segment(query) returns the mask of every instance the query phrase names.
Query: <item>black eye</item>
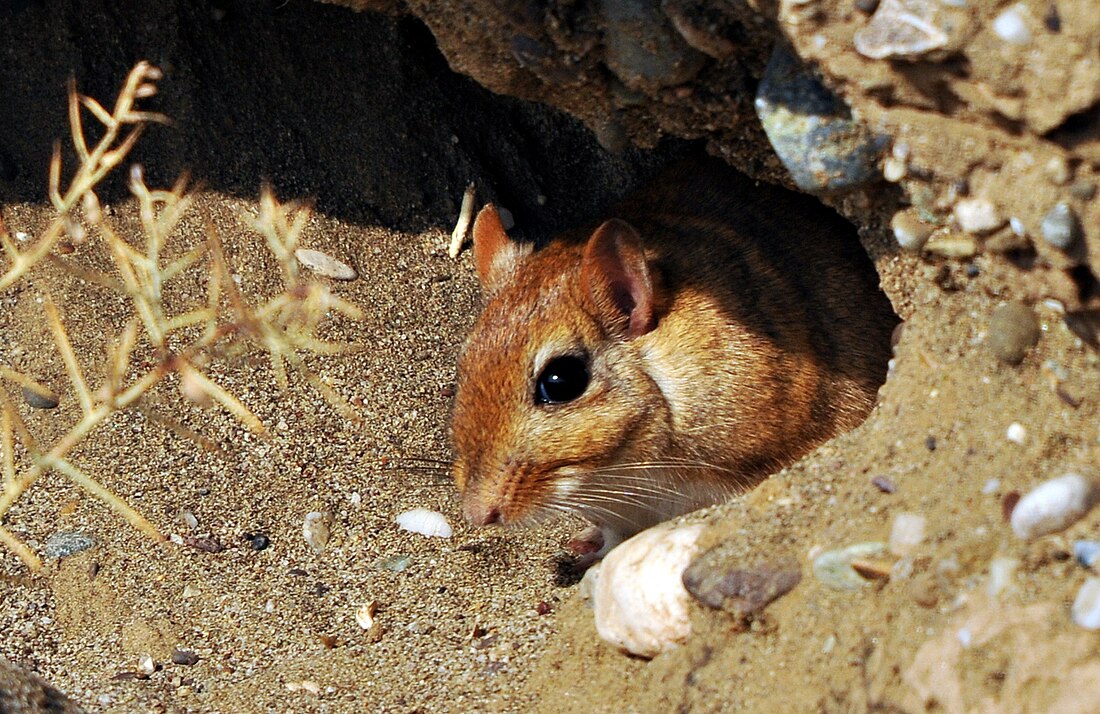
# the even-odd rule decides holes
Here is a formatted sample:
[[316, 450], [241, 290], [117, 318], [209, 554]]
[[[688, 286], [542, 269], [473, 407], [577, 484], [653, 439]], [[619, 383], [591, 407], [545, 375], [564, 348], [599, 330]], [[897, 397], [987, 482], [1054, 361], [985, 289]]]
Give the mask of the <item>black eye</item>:
[[576, 356], [563, 356], [551, 360], [543, 369], [536, 380], [535, 401], [539, 404], [554, 404], [572, 401], [581, 396], [587, 388], [589, 377], [586, 359]]

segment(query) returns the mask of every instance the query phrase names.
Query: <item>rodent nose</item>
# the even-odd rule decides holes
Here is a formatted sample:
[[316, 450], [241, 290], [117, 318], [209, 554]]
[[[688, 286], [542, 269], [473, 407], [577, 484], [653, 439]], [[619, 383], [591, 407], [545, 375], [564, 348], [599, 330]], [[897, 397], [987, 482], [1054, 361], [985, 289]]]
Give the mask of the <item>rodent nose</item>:
[[472, 525], [480, 527], [503, 523], [503, 515], [500, 506], [492, 506], [485, 504], [478, 504], [468, 503], [465, 510], [467, 519]]

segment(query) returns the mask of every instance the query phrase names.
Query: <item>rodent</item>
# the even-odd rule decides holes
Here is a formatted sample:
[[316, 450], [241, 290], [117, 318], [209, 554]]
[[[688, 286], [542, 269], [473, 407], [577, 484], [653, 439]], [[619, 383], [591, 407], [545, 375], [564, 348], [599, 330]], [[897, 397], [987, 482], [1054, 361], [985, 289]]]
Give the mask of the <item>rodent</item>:
[[886, 372], [895, 317], [852, 225], [811, 197], [755, 182], [714, 159], [681, 163], [623, 201], [602, 225], [565, 234], [538, 251], [508, 239], [493, 205], [481, 209], [474, 226], [474, 260], [487, 302], [460, 355], [452, 425], [455, 479], [467, 519], [474, 525], [525, 523], [561, 512], [579, 514], [599, 528], [604, 552], [620, 540], [661, 521], [741, 493], [836, 434], [861, 424], [872, 408]]

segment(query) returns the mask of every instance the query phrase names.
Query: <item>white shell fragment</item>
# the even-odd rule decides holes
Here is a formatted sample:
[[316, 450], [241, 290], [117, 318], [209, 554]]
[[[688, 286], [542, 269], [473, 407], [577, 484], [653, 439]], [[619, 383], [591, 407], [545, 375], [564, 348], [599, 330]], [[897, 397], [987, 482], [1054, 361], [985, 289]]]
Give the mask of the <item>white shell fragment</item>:
[[331, 528], [334, 518], [331, 513], [315, 511], [306, 514], [303, 523], [303, 536], [315, 553], [321, 553], [327, 545], [331, 536]]
[[662, 524], [646, 530], [623, 543], [611, 551], [600, 565], [591, 594], [597, 631], [603, 640], [636, 656], [651, 657], [679, 646], [691, 635], [689, 604], [692, 598], [682, 584], [682, 574], [696, 552], [696, 543], [703, 528], [700, 524], [681, 526]]
[[872, 59], [883, 59], [891, 57], [916, 57], [947, 45], [949, 38], [947, 33], [935, 24], [938, 3], [934, 0], [882, 0], [869, 23], [854, 34], [855, 49], [861, 54]]
[[401, 513], [395, 518], [395, 522], [404, 530], [430, 537], [450, 538], [453, 533], [453, 529], [442, 514], [422, 508], [417, 508]]
[[352, 267], [321, 252], [310, 249], [300, 248], [295, 251], [295, 256], [300, 263], [321, 275], [338, 280], [353, 280], [357, 277], [357, 273]]
[[1089, 577], [1084, 583], [1079, 590], [1072, 606], [1071, 614], [1074, 622], [1085, 629], [1094, 630], [1100, 629], [1100, 577]]
[[1100, 497], [1100, 490], [1095, 482], [1077, 473], [1069, 473], [1060, 477], [1046, 481], [1021, 498], [1011, 515], [1011, 525], [1018, 538], [1029, 540], [1064, 530], [1081, 518], [1095, 505]]
[[356, 623], [364, 630], [370, 630], [373, 626], [375, 622], [374, 616], [377, 610], [378, 602], [373, 600], [360, 606], [357, 610], [355, 616]]
[[900, 556], [907, 556], [920, 545], [924, 540], [926, 528], [926, 518], [920, 514], [910, 513], [899, 513], [894, 520], [889, 539], [889, 549], [891, 553]]
[[835, 589], [853, 591], [858, 590], [870, 582], [853, 567], [853, 563], [867, 559], [879, 558], [888, 552], [887, 544], [879, 542], [862, 542], [839, 549], [826, 551], [814, 558], [812, 566], [815, 577], [823, 583]]
[[1011, 442], [1021, 445], [1025, 443], [1027, 435], [1025, 427], [1017, 422], [1013, 422], [1006, 430], [1006, 439]]

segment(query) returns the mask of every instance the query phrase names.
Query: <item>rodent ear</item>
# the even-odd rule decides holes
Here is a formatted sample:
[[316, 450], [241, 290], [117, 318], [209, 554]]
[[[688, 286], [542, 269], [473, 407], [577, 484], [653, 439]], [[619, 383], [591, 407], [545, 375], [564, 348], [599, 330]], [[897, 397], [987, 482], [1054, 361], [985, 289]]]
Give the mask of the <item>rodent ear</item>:
[[585, 248], [581, 268], [581, 282], [593, 299], [598, 312], [611, 325], [624, 323], [626, 334], [632, 338], [648, 333], [656, 326], [653, 279], [645, 255], [641, 237], [629, 223], [618, 219], [613, 219], [604, 223], [592, 234]]
[[483, 288], [487, 292], [492, 292], [515, 270], [517, 265], [532, 252], [532, 244], [520, 244], [509, 239], [502, 224], [495, 206], [488, 204], [477, 214], [473, 230], [473, 253], [478, 276]]

